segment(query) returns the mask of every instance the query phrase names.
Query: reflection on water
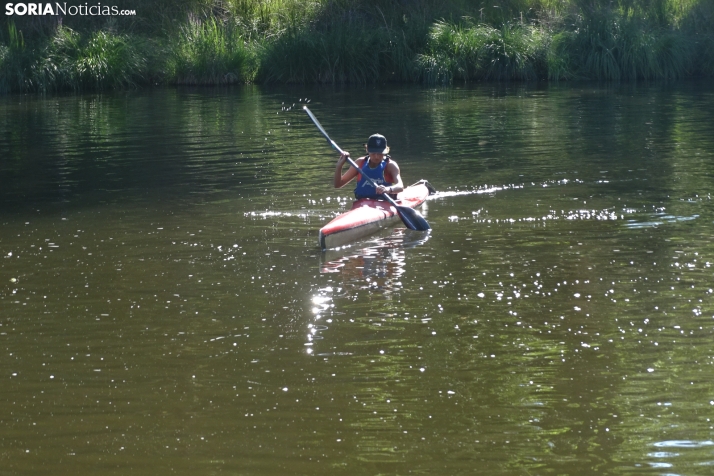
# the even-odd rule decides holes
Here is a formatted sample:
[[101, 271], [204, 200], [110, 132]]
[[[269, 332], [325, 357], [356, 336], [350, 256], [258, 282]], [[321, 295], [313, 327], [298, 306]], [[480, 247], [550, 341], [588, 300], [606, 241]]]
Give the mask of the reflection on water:
[[[662, 450], [648, 453], [647, 457], [651, 460], [646, 463], [651, 467], [658, 469], [665, 469], [674, 468], [678, 459], [684, 457], [702, 461], [697, 465], [704, 468], [710, 467], [714, 465], [714, 459], [711, 454], [711, 448], [714, 444], [711, 440], [702, 441], [680, 440], [659, 441], [651, 445], [659, 449], [676, 449], [680, 451], [664, 451]], [[685, 473], [667, 473], [670, 474], [687, 474]]]
[[[366, 242], [367, 246], [358, 250], [354, 250], [348, 247], [337, 250], [328, 250], [321, 253], [321, 273], [328, 273], [339, 272], [350, 277], [354, 274], [352, 270], [360, 270], [359, 274], [363, 277], [368, 278], [372, 276], [401, 275], [404, 267], [404, 250], [418, 246], [427, 242], [430, 236], [430, 231], [423, 232], [410, 230], [405, 228], [394, 229], [390, 236], [375, 238]], [[398, 271], [394, 272], [387, 271], [386, 266], [391, 263]]]
[[428, 241], [431, 232], [414, 231], [404, 228], [397, 228], [388, 236], [374, 238], [366, 242], [367, 246], [357, 249], [345, 248], [321, 252], [320, 273], [335, 274], [332, 285], [318, 289], [316, 294], [312, 297], [314, 322], [308, 323], [307, 352], [311, 355], [315, 350], [313, 346], [315, 341], [324, 338], [319, 333], [329, 328], [322, 323], [333, 324], [331, 316], [342, 311], [335, 308], [333, 296], [357, 296], [360, 290], [379, 293], [386, 299], [403, 286], [402, 279], [406, 271], [406, 250], [422, 245]]
[[676, 216], [664, 213], [664, 208], [661, 208], [659, 212], [651, 214], [652, 219], [645, 221], [640, 221], [633, 219], [628, 221], [627, 226], [631, 228], [646, 228], [659, 226], [668, 223], [672, 223], [690, 221], [699, 218], [698, 214], [690, 216]]
[[[714, 214], [710, 193], [714, 188], [714, 92], [709, 84], [656, 85], [482, 85], [441, 89], [411, 87], [151, 90], [86, 96], [0, 98], [0, 369], [0, 472], [71, 474], [445, 474], [707, 474], [712, 465], [714, 337]], [[337, 142], [347, 150], [359, 150], [369, 132], [380, 131], [388, 137], [407, 184], [424, 176], [441, 192], [427, 201], [431, 233], [397, 230], [321, 254], [316, 231], [352, 203], [352, 190], [331, 188], [335, 156], [300, 109], [287, 107], [305, 96]]]

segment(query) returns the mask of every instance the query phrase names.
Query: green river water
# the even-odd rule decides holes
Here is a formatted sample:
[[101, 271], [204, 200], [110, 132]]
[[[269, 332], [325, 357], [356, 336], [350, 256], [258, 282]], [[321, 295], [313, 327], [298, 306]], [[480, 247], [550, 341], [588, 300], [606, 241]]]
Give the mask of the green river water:
[[[596, 474], [707, 475], [714, 471], [714, 214], [714, 88], [701, 82], [635, 86], [531, 85], [458, 87], [163, 89], [96, 95], [0, 97], [0, 475], [146, 474], [327, 475], [339, 474], [526, 475]], [[317, 229], [351, 204], [351, 188], [331, 188], [336, 156], [300, 108], [306, 100], [334, 140], [356, 157], [372, 132], [386, 135], [407, 184], [427, 178], [438, 191], [421, 210], [433, 228], [429, 233], [407, 231], [400, 223], [349, 248], [320, 252]]]

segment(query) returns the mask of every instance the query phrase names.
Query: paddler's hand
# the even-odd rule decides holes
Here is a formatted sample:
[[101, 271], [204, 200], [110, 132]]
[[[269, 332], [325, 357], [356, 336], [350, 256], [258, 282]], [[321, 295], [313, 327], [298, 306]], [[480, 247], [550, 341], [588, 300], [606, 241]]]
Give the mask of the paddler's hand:
[[343, 152], [338, 160], [338, 165], [341, 166], [346, 162], [348, 157], [350, 157], [350, 156], [349, 152], [345, 151], [343, 151]]
[[377, 194], [380, 194], [391, 193], [391, 191], [390, 187], [386, 187], [382, 185], [378, 185], [375, 189]]

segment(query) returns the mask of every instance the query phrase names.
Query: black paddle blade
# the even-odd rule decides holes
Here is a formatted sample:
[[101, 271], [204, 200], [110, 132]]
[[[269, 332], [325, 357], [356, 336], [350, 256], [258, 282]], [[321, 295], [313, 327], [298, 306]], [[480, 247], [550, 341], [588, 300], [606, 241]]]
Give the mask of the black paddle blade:
[[413, 209], [408, 207], [398, 206], [396, 208], [399, 215], [403, 222], [409, 229], [419, 231], [426, 231], [431, 229], [429, 224], [419, 212]]

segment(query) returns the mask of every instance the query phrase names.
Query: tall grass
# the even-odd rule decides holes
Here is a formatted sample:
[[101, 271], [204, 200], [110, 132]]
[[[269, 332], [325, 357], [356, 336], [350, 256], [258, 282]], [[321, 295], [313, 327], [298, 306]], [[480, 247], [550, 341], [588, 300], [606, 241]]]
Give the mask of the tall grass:
[[172, 45], [166, 67], [166, 76], [171, 83], [196, 85], [205, 84], [228, 84], [249, 82], [254, 79], [257, 69], [256, 47], [245, 39], [240, 29], [235, 23], [223, 22], [213, 19], [202, 21], [193, 17], [180, 31]]
[[466, 26], [440, 21], [435, 24], [429, 34], [428, 53], [419, 55], [417, 59], [423, 81], [429, 84], [448, 84], [455, 80], [532, 80], [546, 75], [548, 36], [543, 31], [529, 25], [505, 23], [499, 29], [483, 24]]
[[20, 34], [14, 29], [14, 25], [10, 23], [9, 30], [10, 44], [5, 47], [0, 46], [0, 91], [9, 92], [43, 92], [55, 90], [69, 89], [79, 91], [89, 89], [96, 90], [132, 87], [142, 82], [147, 62], [140, 48], [142, 42], [130, 36], [100, 30], [84, 36], [66, 27], [59, 26], [51, 36], [44, 36], [34, 39], [32, 43], [26, 43]]
[[28, 89], [28, 80], [26, 72], [30, 69], [33, 55], [26, 47], [22, 32], [17, 30], [14, 23], [8, 23], [7, 28], [8, 43], [5, 45], [0, 44], [0, 93], [5, 93], [13, 91]]
[[420, 14], [422, 6], [418, 0], [409, 8], [399, 10], [401, 16], [395, 13], [394, 2], [355, 2], [335, 0], [315, 4], [313, 11], [302, 11], [290, 18], [281, 17], [281, 28], [263, 42], [260, 52], [260, 72], [258, 80], [268, 82], [305, 83], [367, 83], [391, 81], [412, 81], [416, 74], [415, 63], [416, 49], [422, 45], [427, 26]]
[[52, 61], [50, 66], [60, 64], [60, 70], [64, 73], [61, 81], [57, 86], [67, 85], [76, 90], [91, 89], [118, 89], [136, 86], [142, 79], [146, 65], [146, 59], [140, 50], [141, 46], [137, 38], [101, 30], [92, 34], [84, 41], [75, 33], [68, 31], [63, 35], [63, 27], [59, 32], [51, 46], [50, 60], [58, 57], [59, 61]]
[[575, 78], [605, 80], [671, 79], [681, 78], [691, 71], [694, 51], [692, 40], [680, 32], [660, 26], [657, 21], [651, 21], [643, 17], [608, 9], [601, 9], [578, 17], [572, 30], [559, 33], [554, 37], [549, 64], [552, 68], [549, 72], [550, 79], [562, 79]]
[[697, 50], [700, 60], [698, 63], [698, 68], [697, 72], [705, 76], [714, 76], [714, 34], [708, 35], [702, 38], [699, 46]]
[[714, 76], [714, 0], [706, 0], [504, 0], [497, 2], [454, 0], [124, 0], [122, 8], [137, 10], [137, 17], [94, 18], [65, 18], [63, 24], [55, 17], [15, 17], [0, 25], [0, 92], [104, 89], [132, 87], [144, 84], [216, 84], [258, 82], [293, 83], [367, 83], [393, 81], [418, 81], [430, 84], [447, 84], [457, 81], [573, 80], [625, 81], [659, 79], [668, 80], [699, 75]]
[[371, 32], [357, 29], [335, 29], [324, 32], [318, 32], [301, 29], [283, 35], [265, 45], [262, 52], [261, 80], [268, 82], [299, 83], [341, 83], [345, 82], [362, 83], [370, 82], [379, 77], [378, 52], [380, 48], [379, 36]]
[[714, 2], [710, 1], [698, 1], [689, 9], [679, 22], [681, 31], [686, 31], [693, 38], [695, 51], [694, 55], [696, 59], [694, 66], [694, 74], [706, 76], [714, 76]]

